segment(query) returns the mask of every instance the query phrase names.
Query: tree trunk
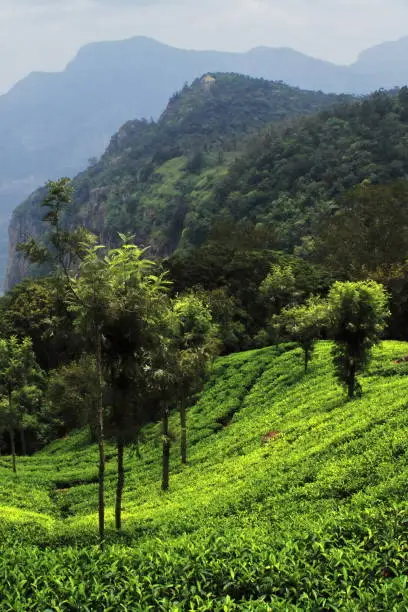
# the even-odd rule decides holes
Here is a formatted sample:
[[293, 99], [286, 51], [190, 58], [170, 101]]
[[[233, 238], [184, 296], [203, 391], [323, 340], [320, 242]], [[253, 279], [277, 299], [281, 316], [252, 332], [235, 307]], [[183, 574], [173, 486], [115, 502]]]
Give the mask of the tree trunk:
[[98, 440], [99, 458], [98, 483], [98, 504], [99, 526], [99, 533], [100, 543], [103, 548], [105, 529], [105, 508], [104, 491], [105, 469], [105, 456], [104, 433], [103, 397], [102, 361], [101, 331], [96, 327], [95, 339], [96, 361], [98, 384], [97, 413]]
[[[11, 450], [12, 458], [12, 468], [14, 473], [16, 473], [17, 469], [16, 468], [16, 459], [15, 442], [14, 431], [13, 427], [9, 427], [9, 433]], [[12, 395], [10, 390], [8, 393], [8, 402], [10, 417], [11, 419], [12, 411]]]
[[124, 445], [123, 440], [120, 436], [117, 441], [117, 486], [116, 493], [115, 516], [115, 526], [117, 530], [121, 530], [121, 517], [122, 501], [122, 497], [124, 486]]
[[16, 459], [15, 444], [14, 431], [11, 427], [9, 430], [10, 443], [12, 458], [12, 468], [14, 473], [18, 472], [17, 471], [16, 466]]
[[23, 427], [20, 427], [20, 438], [22, 455], [25, 456], [27, 455], [27, 449], [26, 442], [25, 431]]
[[136, 449], [136, 454], [138, 459], [142, 459], [142, 456], [140, 451], [139, 438], [139, 431], [136, 437], [136, 443], [135, 441]]
[[183, 465], [187, 465], [187, 413], [186, 406], [184, 402], [180, 402], [179, 406], [181, 433], [180, 449], [181, 453], [181, 460]]
[[163, 444], [162, 467], [162, 490], [167, 491], [169, 487], [169, 476], [170, 454], [169, 422], [169, 411], [167, 405], [163, 409], [162, 424]]
[[354, 398], [355, 391], [356, 375], [356, 367], [353, 359], [350, 365], [349, 377], [348, 384], [348, 397], [350, 400]]
[[308, 369], [308, 365], [310, 360], [310, 356], [309, 351], [310, 350], [306, 349], [304, 351], [304, 370], [305, 374], [307, 373]]

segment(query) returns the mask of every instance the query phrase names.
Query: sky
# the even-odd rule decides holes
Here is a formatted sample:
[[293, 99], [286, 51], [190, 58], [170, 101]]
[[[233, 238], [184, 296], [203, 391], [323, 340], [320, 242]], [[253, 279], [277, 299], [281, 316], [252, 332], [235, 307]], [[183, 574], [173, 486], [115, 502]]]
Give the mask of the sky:
[[361, 50], [387, 40], [394, 40], [408, 35], [408, 0], [0, 0], [0, 93], [7, 91], [13, 84], [34, 70], [51, 71], [61, 70], [75, 55], [79, 48], [88, 42], [119, 39], [140, 35], [149, 36], [174, 46], [184, 48], [244, 51], [257, 46], [291, 47], [316, 57], [344, 64], [353, 62]]

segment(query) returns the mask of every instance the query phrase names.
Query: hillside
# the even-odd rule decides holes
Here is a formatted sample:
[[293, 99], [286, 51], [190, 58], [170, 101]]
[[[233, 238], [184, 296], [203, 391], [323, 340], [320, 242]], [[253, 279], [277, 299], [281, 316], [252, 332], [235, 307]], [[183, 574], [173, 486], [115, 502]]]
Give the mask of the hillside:
[[278, 225], [281, 245], [290, 250], [307, 235], [316, 235], [319, 222], [328, 213], [335, 211], [342, 194], [365, 181], [375, 185], [386, 184], [399, 179], [406, 180], [408, 176], [408, 159], [406, 153], [406, 144], [408, 133], [408, 90], [404, 87], [398, 94], [378, 92], [361, 101], [341, 105], [312, 117], [289, 123], [269, 127], [253, 140], [242, 157], [236, 160], [217, 191], [216, 200], [219, 212], [237, 219], [245, 218], [260, 223]]
[[[229, 164], [244, 147], [247, 137], [270, 123], [302, 115], [312, 114], [350, 98], [302, 90], [278, 83], [232, 74], [214, 73], [198, 79], [171, 98], [167, 107], [157, 123], [140, 120], [128, 121], [112, 139], [103, 157], [75, 179], [76, 199], [69, 222], [78, 221], [88, 226], [106, 242], [112, 242], [119, 231], [130, 231], [136, 235], [139, 243], [148, 243], [154, 252], [162, 255], [171, 253], [177, 246], [184, 228], [186, 215], [194, 216], [193, 207], [205, 207], [216, 183], [225, 173]], [[42, 229], [38, 222], [41, 214], [36, 205], [43, 195], [40, 191], [35, 193], [15, 211], [10, 228], [10, 264], [7, 285], [11, 286], [24, 275], [25, 269], [15, 254], [15, 246], [28, 235], [41, 233]]]
[[0, 458], [1, 580], [8, 587], [0, 593], [0, 610], [101, 610], [105, 609], [162, 610], [265, 611], [272, 610], [405, 610], [407, 598], [407, 503], [405, 499], [408, 482], [406, 398], [408, 387], [406, 364], [392, 362], [408, 353], [408, 343], [388, 342], [375, 351], [374, 359], [362, 382], [364, 397], [348, 403], [332, 377], [329, 342], [320, 342], [308, 375], [304, 376], [301, 352], [290, 345], [235, 355], [218, 360], [212, 380], [189, 415], [190, 466], [181, 470], [177, 453], [178, 425], [175, 418], [170, 422], [173, 439], [171, 487], [168, 495], [160, 492], [160, 431], [157, 425], [146, 428], [138, 450], [126, 451], [126, 488], [124, 502], [124, 534], [118, 541], [113, 532], [114, 458], [108, 462], [109, 545], [102, 552], [90, 545], [97, 539], [97, 448], [88, 444], [86, 431], [59, 441], [30, 458], [19, 458], [17, 476], [12, 475], [7, 457]]
[[[145, 37], [136, 37], [121, 41], [94, 43], [83, 47], [63, 71], [58, 73], [32, 73], [18, 83], [8, 92], [0, 97], [0, 244], [6, 241], [6, 227], [12, 210], [37, 187], [47, 180], [63, 175], [73, 176], [85, 168], [90, 158], [101, 155], [113, 134], [124, 122], [134, 118], [153, 118], [157, 120], [173, 92], [182, 88], [184, 84], [207, 72], [235, 72], [277, 81], [281, 80], [293, 86], [327, 92], [366, 94], [373, 90], [405, 85], [408, 80], [408, 73], [405, 61], [406, 39], [369, 50], [352, 66], [339, 66], [307, 56], [292, 49], [259, 47], [244, 53], [228, 53], [212, 51], [197, 51], [177, 49]], [[0, 247], [0, 283], [6, 254]]]
[[[408, 135], [408, 104], [407, 87], [395, 92], [378, 92], [362, 101], [291, 89], [287, 86], [235, 76], [218, 75], [218, 80], [208, 88], [199, 80], [174, 97], [158, 123], [132, 122], [126, 124], [112, 140], [106, 153], [99, 162], [75, 179], [76, 198], [69, 223], [83, 223], [109, 244], [115, 241], [118, 231], [130, 231], [138, 244], [149, 245], [153, 254], [166, 257], [176, 249], [187, 250], [205, 243], [217, 223], [223, 223], [231, 229], [235, 224], [246, 223], [263, 229], [274, 241], [274, 247], [290, 253], [319, 233], [322, 220], [333, 214], [341, 205], [342, 198], [351, 188], [364, 182], [376, 185], [387, 184], [408, 178], [406, 143]], [[10, 229], [10, 263], [8, 282], [9, 288], [24, 276], [28, 269], [14, 251], [17, 243], [42, 232], [38, 203], [44, 195], [40, 190], [15, 211]], [[268, 125], [259, 131], [262, 122]], [[327, 107], [318, 113], [319, 106]]]
[[[96, 43], [84, 46], [61, 73], [32, 73], [18, 83], [8, 92], [0, 97], [0, 243], [6, 240], [7, 225], [12, 210], [35, 189], [47, 180], [65, 176], [73, 176], [85, 168], [89, 159], [102, 154], [112, 136], [124, 122], [137, 118], [158, 119], [173, 93], [205, 72], [235, 72], [278, 81], [283, 80], [294, 86], [327, 91], [367, 91], [371, 88], [363, 83], [360, 76], [347, 74], [344, 68], [311, 58], [290, 49], [255, 49], [246, 53], [228, 53], [212, 51], [193, 51], [174, 48], [145, 37], [137, 37], [127, 40]], [[0, 284], [6, 262], [6, 251], [0, 245]]]

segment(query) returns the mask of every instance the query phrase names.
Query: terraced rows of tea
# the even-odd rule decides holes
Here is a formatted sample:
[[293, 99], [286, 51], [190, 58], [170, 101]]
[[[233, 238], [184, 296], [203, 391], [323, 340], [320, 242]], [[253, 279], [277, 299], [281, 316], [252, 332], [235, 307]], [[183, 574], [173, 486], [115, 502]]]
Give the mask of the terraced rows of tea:
[[17, 475], [12, 474], [9, 457], [0, 457], [0, 610], [21, 611], [126, 610], [139, 611], [324, 610], [408, 610], [408, 364], [395, 362], [408, 354], [408, 343], [386, 342], [376, 350], [368, 372], [362, 379], [363, 397], [349, 402], [334, 380], [328, 342], [320, 342], [308, 374], [304, 375], [301, 350], [289, 345], [234, 355], [217, 360], [214, 374], [196, 405], [189, 412], [189, 465], [182, 468], [179, 458], [179, 426], [176, 414], [171, 421], [172, 446], [170, 491], [164, 495], [160, 488], [161, 460], [161, 436], [159, 424], [146, 427], [138, 446], [127, 449], [125, 459], [126, 476], [122, 534], [115, 535], [113, 513], [115, 478], [115, 448], [108, 445], [107, 480], [107, 541], [103, 551], [97, 545], [97, 449], [84, 430], [57, 441], [32, 457], [18, 458]]

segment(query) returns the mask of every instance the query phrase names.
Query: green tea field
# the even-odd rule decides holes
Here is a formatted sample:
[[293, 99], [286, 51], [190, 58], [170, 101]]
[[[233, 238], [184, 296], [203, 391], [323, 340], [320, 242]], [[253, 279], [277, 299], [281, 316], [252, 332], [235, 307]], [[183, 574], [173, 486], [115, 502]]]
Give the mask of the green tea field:
[[170, 489], [166, 494], [160, 490], [161, 462], [161, 436], [159, 424], [146, 427], [138, 448], [128, 448], [125, 457], [126, 480], [123, 504], [123, 532], [118, 536], [114, 531], [115, 448], [108, 444], [107, 481], [107, 541], [103, 551], [97, 545], [97, 447], [89, 442], [88, 431], [80, 431], [55, 442], [32, 457], [17, 457], [17, 475], [12, 474], [10, 457], [0, 457], [0, 610], [13, 612], [112, 611], [242, 611], [267, 612], [301, 610], [330, 611], [379, 611], [396, 612], [408, 610], [408, 365], [395, 360], [408, 355], [408, 342], [386, 342], [374, 351], [373, 362], [361, 380], [363, 396], [350, 402], [334, 380], [329, 342], [319, 342], [308, 374], [304, 374], [301, 350], [290, 344], [219, 358], [213, 376], [196, 405], [189, 412], [189, 465], [182, 468], [179, 457], [179, 427], [177, 415], [171, 418], [172, 447]]

